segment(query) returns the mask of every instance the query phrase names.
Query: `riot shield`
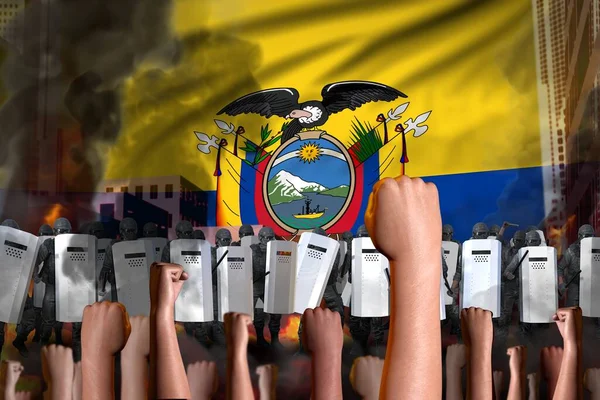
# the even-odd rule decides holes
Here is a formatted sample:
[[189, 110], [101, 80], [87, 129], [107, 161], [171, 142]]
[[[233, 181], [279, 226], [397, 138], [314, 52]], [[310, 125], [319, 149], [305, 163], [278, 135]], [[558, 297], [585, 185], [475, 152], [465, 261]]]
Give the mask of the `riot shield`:
[[496, 240], [473, 239], [467, 241], [463, 244], [462, 257], [462, 271], [461, 294], [460, 300], [461, 304], [460, 308], [478, 307], [492, 312], [493, 319], [500, 317], [501, 301], [501, 243]]
[[297, 243], [290, 241], [278, 241], [271, 241], [267, 243], [266, 273], [268, 273], [265, 278], [265, 291], [264, 312], [272, 314], [290, 314], [294, 312], [294, 304], [297, 266]]
[[56, 320], [62, 322], [82, 322], [84, 307], [96, 302], [96, 240], [94, 236], [79, 234], [62, 234], [55, 237], [54, 242], [55, 252], [55, 279], [56, 301]]
[[198, 239], [177, 239], [170, 242], [170, 254], [171, 262], [182, 266], [189, 275], [189, 278], [184, 283], [175, 305], [175, 320], [179, 322], [208, 322], [214, 320], [212, 282], [211, 250], [210, 245], [207, 241]]
[[308, 308], [315, 308], [320, 304], [339, 248], [339, 242], [331, 238], [313, 233], [305, 233], [301, 235], [297, 250], [297, 258], [298, 256], [295, 294], [294, 307], [294, 312], [302, 314]]
[[253, 281], [252, 258], [252, 250], [246, 246], [217, 247], [217, 261], [227, 252], [227, 254], [219, 266], [217, 272], [219, 321], [224, 322], [224, 314], [231, 312], [243, 313], [253, 317], [254, 310], [253, 303]]
[[0, 226], [0, 242], [3, 248], [0, 251], [0, 300], [0, 322], [12, 323], [14, 324], [19, 323], [24, 309], [37, 252], [37, 247], [39, 238], [26, 232], [6, 226]]

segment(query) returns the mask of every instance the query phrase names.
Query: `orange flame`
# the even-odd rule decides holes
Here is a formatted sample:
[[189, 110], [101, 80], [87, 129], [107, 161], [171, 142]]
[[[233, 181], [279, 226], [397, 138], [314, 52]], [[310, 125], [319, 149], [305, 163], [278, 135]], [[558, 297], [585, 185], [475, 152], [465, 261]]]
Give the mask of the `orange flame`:
[[51, 207], [44, 217], [44, 223], [49, 225], [52, 226], [55, 220], [62, 216], [62, 215], [66, 215], [66, 209], [60, 204], [56, 203], [51, 206]]
[[301, 317], [302, 316], [294, 314], [287, 317], [285, 323], [282, 327], [280, 333], [281, 338], [291, 342], [298, 342], [298, 331], [300, 323]]
[[569, 229], [575, 225], [576, 221], [576, 215], [573, 215], [568, 218], [566, 222], [562, 227], [558, 228], [554, 227], [550, 227], [548, 231], [548, 245], [556, 248], [557, 252], [557, 256], [560, 257], [563, 249], [563, 245], [566, 246], [566, 234]]

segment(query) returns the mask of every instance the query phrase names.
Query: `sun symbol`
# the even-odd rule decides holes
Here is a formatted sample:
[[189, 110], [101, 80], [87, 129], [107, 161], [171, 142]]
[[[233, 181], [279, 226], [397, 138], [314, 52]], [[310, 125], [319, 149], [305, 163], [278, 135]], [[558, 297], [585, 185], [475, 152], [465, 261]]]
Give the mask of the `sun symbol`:
[[302, 145], [298, 152], [298, 157], [302, 162], [307, 163], [315, 162], [320, 159], [321, 152], [321, 148], [315, 143], [309, 143]]

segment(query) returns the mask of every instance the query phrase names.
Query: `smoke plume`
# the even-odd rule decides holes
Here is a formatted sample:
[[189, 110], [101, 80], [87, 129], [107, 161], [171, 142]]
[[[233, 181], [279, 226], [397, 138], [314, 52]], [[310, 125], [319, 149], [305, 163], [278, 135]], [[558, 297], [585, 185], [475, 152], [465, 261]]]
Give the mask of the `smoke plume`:
[[[32, 219], [22, 189], [52, 187], [56, 166], [62, 171], [58, 191], [66, 193], [92, 193], [108, 168], [132, 175], [157, 175], [146, 157], [157, 151], [167, 167], [176, 169], [164, 173], [168, 175], [204, 176], [208, 173], [195, 163], [190, 124], [197, 124], [199, 116], [212, 124], [213, 109], [249, 90], [259, 89], [250, 70], [257, 68], [257, 47], [220, 32], [216, 34], [200, 29], [177, 38], [171, 26], [175, 2], [184, 7], [185, 0], [90, 0], [85, 2], [73, 0], [42, 0], [31, 3], [14, 23], [25, 34], [22, 46], [4, 42], [5, 58], [1, 73], [9, 97], [0, 110], [1, 137], [5, 145], [0, 148], [0, 162], [5, 191], [0, 198], [2, 214], [24, 222]], [[42, 139], [61, 130], [63, 148], [59, 154]], [[112, 165], [107, 165], [107, 154], [125, 129], [133, 133], [112, 152]], [[182, 107], [179, 98], [191, 94], [204, 100], [198, 106]], [[151, 120], [152, 132], [139, 128], [139, 120], [148, 121], [157, 114], [162, 121]], [[188, 1], [201, 21], [205, 19], [197, 4]], [[169, 157], [181, 158], [182, 153], [188, 155], [186, 163], [170, 162]], [[167, 104], [178, 108], [179, 113], [164, 109]], [[30, 161], [40, 154], [39, 167]], [[32, 176], [37, 176], [37, 183], [31, 183]]]

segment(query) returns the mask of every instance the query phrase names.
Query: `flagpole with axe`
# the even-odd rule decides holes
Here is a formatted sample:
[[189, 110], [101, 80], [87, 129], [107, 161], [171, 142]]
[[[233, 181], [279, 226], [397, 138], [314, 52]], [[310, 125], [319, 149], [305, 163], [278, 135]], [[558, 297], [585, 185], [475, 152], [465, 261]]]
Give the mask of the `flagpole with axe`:
[[395, 132], [402, 134], [402, 153], [400, 161], [402, 166], [401, 167], [401, 175], [405, 175], [406, 171], [405, 166], [409, 161], [407, 150], [406, 134], [413, 130], [415, 131], [412, 137], [419, 137], [425, 133], [428, 129], [428, 125], [418, 125], [425, 122], [428, 118], [432, 111], [428, 111], [418, 116], [414, 120], [410, 117], [406, 122], [406, 129], [403, 123], [397, 124], [395, 128]]

